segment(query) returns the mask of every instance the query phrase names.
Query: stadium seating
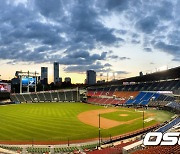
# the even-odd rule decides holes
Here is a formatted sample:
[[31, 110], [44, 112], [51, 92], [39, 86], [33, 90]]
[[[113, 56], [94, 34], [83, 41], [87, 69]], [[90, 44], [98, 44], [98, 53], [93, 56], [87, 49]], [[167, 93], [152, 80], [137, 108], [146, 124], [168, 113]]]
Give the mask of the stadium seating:
[[47, 100], [44, 93], [39, 93], [37, 94], [40, 102], [43, 102]]
[[58, 92], [59, 97], [60, 101], [63, 101], [61, 102], [66, 101], [66, 97], [65, 92], [61, 91], [63, 92]]
[[25, 100], [28, 102], [32, 102], [32, 99], [29, 94], [25, 94], [23, 95]]
[[62, 90], [60, 91], [51, 91], [41, 92], [25, 94], [11, 94], [10, 97], [11, 101], [16, 102], [65, 102], [63, 101], [69, 102], [80, 101], [79, 98], [79, 92], [76, 90]]
[[54, 91], [51, 91], [51, 97], [52, 101], [56, 101], [54, 102], [60, 101], [59, 98], [58, 93]]
[[176, 145], [172, 146], [149, 146], [142, 150], [139, 150], [135, 152], [132, 153], [134, 154], [158, 154], [156, 153], [161, 154], [178, 154], [180, 153], [180, 149], [179, 145]]
[[73, 101], [73, 95], [72, 91], [67, 91], [66, 93], [65, 91], [66, 101], [71, 102], [69, 101]]
[[167, 101], [150, 101], [148, 104], [149, 107], [162, 107], [166, 106], [169, 102]]
[[178, 117], [176, 118], [164, 126], [157, 130], [157, 132], [159, 132], [163, 133], [170, 129], [171, 128], [175, 125], [178, 125], [176, 124], [180, 123], [180, 117]]
[[52, 98], [51, 92], [46, 92], [44, 93], [46, 100], [46, 101], [51, 102], [49, 101], [54, 101]]
[[180, 80], [171, 80], [169, 81], [153, 82], [149, 82], [143, 83], [145, 82], [139, 83], [137, 83], [129, 85], [124, 85], [110, 86], [112, 85], [108, 86], [107, 86], [103, 88], [96, 88], [98, 87], [94, 88], [90, 87], [89, 92], [88, 92], [90, 96], [94, 95], [95, 90], [99, 96], [100, 95], [102, 91], [108, 91], [106, 92], [111, 91], [172, 91], [178, 89], [180, 86]]
[[14, 101], [15, 102], [19, 102], [19, 101], [16, 95], [12, 94], [11, 96], [10, 94], [10, 99]]
[[26, 149], [28, 153], [49, 153], [50, 151], [50, 149], [48, 148], [39, 148], [29, 147]]
[[[140, 105], [144, 106], [149, 104], [148, 103], [152, 100], [155, 101], [160, 97], [164, 99], [166, 98], [170, 98], [166, 100], [170, 101], [168, 100], [173, 100], [173, 98], [169, 96], [165, 96], [158, 93], [152, 92], [138, 92], [132, 91], [134, 92], [126, 91], [128, 92], [123, 91], [119, 92], [120, 91], [115, 91], [112, 97], [110, 97], [104, 98], [104, 97], [99, 95], [97, 98], [94, 94], [94, 96], [89, 98], [88, 96], [88, 102], [92, 103], [103, 104], [108, 104], [115, 105], [119, 104], [132, 105]], [[165, 104], [166, 106], [166, 103]]]
[[97, 144], [88, 144], [86, 145], [82, 145], [81, 147], [85, 153], [86, 152], [88, 151], [95, 150], [97, 148]]
[[54, 148], [54, 153], [72, 153], [76, 151], [78, 151], [80, 150], [76, 147], [64, 147], [60, 148]]
[[0, 145], [0, 148], [9, 150], [17, 152], [20, 152], [18, 153], [22, 152], [22, 149], [24, 148], [20, 147], [12, 146], [8, 146]]
[[[31, 93], [30, 96], [32, 98], [32, 102], [39, 102], [40, 101], [36, 93]], [[19, 94], [23, 97], [25, 95], [23, 94]], [[24, 101], [29, 102], [27, 100]], [[22, 101], [21, 101], [19, 102], [24, 102]]]
[[20, 102], [26, 102], [23, 96], [19, 94], [17, 94], [16, 97], [19, 103]]
[[122, 148], [135, 142], [138, 142], [136, 141], [131, 141], [124, 143], [119, 143], [121, 144], [112, 147], [108, 147], [100, 150], [96, 150], [88, 152], [86, 153], [91, 154], [117, 154], [115, 153], [120, 154], [122, 154]]
[[87, 96], [93, 96], [95, 91], [90, 91], [90, 89], [87, 93]]
[[148, 104], [151, 99], [156, 100], [159, 96], [159, 94], [151, 92], [140, 92], [138, 96], [133, 99], [129, 99], [126, 103], [126, 105], [144, 105], [142, 106], [148, 105]]
[[[120, 105], [128, 105], [146, 106], [159, 107], [163, 107], [171, 101], [174, 101], [175, 99], [172, 95], [171, 93], [161, 92], [160, 91], [168, 90], [169, 91], [174, 89], [178, 89], [180, 84], [180, 80], [173, 80], [169, 81], [153, 82], [142, 83], [138, 83], [129, 85], [109, 86], [97, 88], [90, 87], [90, 88], [87, 93], [88, 100], [89, 104], [93, 100], [93, 103], [101, 104]], [[90, 98], [88, 97], [96, 97], [96, 99], [88, 99]], [[169, 89], [166, 88], [168, 87]]]
[[178, 110], [180, 110], [180, 104], [175, 102], [171, 102], [166, 105], [165, 106]]
[[78, 99], [79, 96], [77, 92], [73, 91], [72, 92], [73, 97], [72, 95], [73, 102], [74, 101], [76, 101], [74, 102], [79, 101], [79, 97]]

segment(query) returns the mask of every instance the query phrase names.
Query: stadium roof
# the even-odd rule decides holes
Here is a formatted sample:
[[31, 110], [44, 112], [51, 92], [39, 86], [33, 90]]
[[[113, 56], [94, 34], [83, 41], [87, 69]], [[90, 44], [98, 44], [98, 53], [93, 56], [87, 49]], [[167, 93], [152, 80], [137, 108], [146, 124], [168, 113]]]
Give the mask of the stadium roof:
[[178, 66], [178, 67], [170, 69], [163, 71], [161, 71], [153, 73], [140, 76], [132, 77], [119, 80], [107, 82], [105, 83], [95, 84], [96, 86], [99, 85], [121, 84], [124, 82], [149, 82], [156, 81], [165, 80], [176, 79], [180, 79], [180, 66]]

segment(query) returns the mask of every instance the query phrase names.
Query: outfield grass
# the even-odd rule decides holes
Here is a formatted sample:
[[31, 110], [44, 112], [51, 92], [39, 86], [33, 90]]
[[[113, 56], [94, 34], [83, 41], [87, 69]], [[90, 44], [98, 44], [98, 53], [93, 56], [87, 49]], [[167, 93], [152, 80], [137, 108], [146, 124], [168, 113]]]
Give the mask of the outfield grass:
[[[3, 141], [49, 141], [66, 141], [68, 137], [71, 140], [77, 140], [94, 138], [98, 137], [98, 128], [85, 124], [78, 120], [77, 115], [82, 112], [90, 110], [103, 109], [104, 107], [87, 104], [79, 103], [35, 103], [33, 104], [24, 104], [14, 105], [0, 106], [0, 140]], [[138, 118], [142, 116], [142, 112], [137, 112], [133, 109], [119, 108], [119, 111], [111, 113], [101, 115], [102, 117], [114, 120], [121, 121], [125, 121], [132, 120]], [[142, 128], [142, 119], [139, 119], [130, 124], [124, 124], [110, 129], [102, 130], [102, 137], [107, 137], [111, 134], [112, 136], [121, 134], [138, 129]], [[149, 110], [148, 113], [152, 113], [156, 115], [154, 120], [149, 122], [145, 123], [145, 126], [149, 126], [154, 124], [158, 122], [162, 122], [169, 119], [173, 114], [168, 112], [162, 111]], [[128, 116], [124, 117], [120, 117], [119, 114], [127, 114]], [[123, 110], [129, 110], [127, 111]]]

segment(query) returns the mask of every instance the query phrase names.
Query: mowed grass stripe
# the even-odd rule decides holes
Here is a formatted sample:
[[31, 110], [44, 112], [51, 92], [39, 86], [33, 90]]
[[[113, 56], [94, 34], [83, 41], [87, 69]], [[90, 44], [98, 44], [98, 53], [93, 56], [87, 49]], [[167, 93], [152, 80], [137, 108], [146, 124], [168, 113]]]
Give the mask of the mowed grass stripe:
[[[48, 122], [41, 121], [41, 123], [37, 122], [39, 123], [34, 123], [37, 121], [33, 121], [33, 118], [31, 122], [27, 120], [22, 123], [22, 119], [16, 119], [16, 121], [14, 124], [12, 121], [13, 125], [19, 126], [19, 128], [23, 128], [21, 127], [25, 124], [24, 128], [27, 129], [33, 128], [35, 129], [42, 128], [38, 130], [42, 130], [43, 131], [45, 129], [53, 131], [51, 132], [56, 132], [57, 129], [57, 131], [62, 130], [61, 127], [65, 127], [63, 126], [67, 127], [68, 130], [74, 130], [75, 128], [77, 133], [78, 132], [82, 132], [77, 129], [76, 128], [76, 127], [78, 128], [82, 125], [81, 130], [83, 129], [84, 124], [82, 124], [78, 125], [77, 126], [77, 121], [71, 122], [73, 121], [66, 121], [66, 123], [63, 121], [59, 123], [55, 122], [57, 123], [53, 123], [53, 126], [51, 121], [48, 126]], [[6, 119], [3, 119], [4, 122], [11, 119], [11, 118], [15, 118], [14, 117], [10, 117], [8, 114], [8, 118], [7, 116]], [[68, 127], [71, 128], [73, 129], [69, 129], [68, 129]], [[86, 128], [86, 126], [84, 129], [85, 132]], [[9, 116], [10, 118], [8, 119]], [[72, 127], [73, 124], [73, 128]]]
[[[24, 129], [37, 129], [36, 131], [39, 129], [37, 128], [42, 126], [38, 123], [38, 125], [35, 123], [33, 123], [35, 119], [34, 120], [32, 116], [30, 117], [32, 118], [28, 117], [25, 116], [25, 118], [29, 119], [27, 120], [22, 123], [22, 119], [23, 120], [20, 115], [17, 119], [16, 114], [12, 115], [14, 116], [10, 115], [9, 114], [6, 118], [6, 120], [10, 120], [12, 118], [12, 119], [16, 119], [16, 121], [14, 124], [12, 121], [12, 125], [18, 125], [21, 129], [22, 127], [21, 122], [23, 125], [26, 124], [24, 127]], [[68, 120], [66, 125], [66, 120], [63, 120], [65, 121], [60, 121], [60, 123], [58, 123], [59, 126], [54, 127], [54, 129], [57, 129], [57, 127], [61, 128], [61, 125], [59, 125], [62, 122], [62, 126], [65, 127], [63, 126], [68, 126], [72, 128], [72, 129], [67, 129], [70, 131], [74, 130], [75, 126], [76, 127], [75, 123], [76, 124], [78, 120], [75, 120], [73, 123], [71, 119], [71, 121], [69, 124]], [[62, 131], [65, 136], [67, 134], [64, 131], [64, 127], [63, 129], [56, 130], [58, 131], [56, 133], [60, 131]], [[51, 127], [46, 129], [50, 130], [48, 129], [52, 130], [51, 131], [51, 134], [53, 130], [54, 131], [52, 127], [51, 125]], [[76, 133], [79, 134], [79, 132], [82, 133], [82, 131], [77, 131], [80, 129], [76, 129]], [[34, 110], [32, 111], [36, 113], [34, 114], [33, 115], [37, 114], [37, 112], [36, 112], [37, 110]], [[40, 122], [45, 124], [47, 122], [44, 122], [43, 120]], [[57, 119], [56, 121], [54, 121], [55, 123], [53, 124], [57, 124], [57, 123]], [[20, 113], [18, 109], [18, 111], [16, 110], [18, 113], [19, 115]], [[34, 128], [31, 128], [33, 127], [30, 126], [35, 125]], [[87, 126], [84, 130], [85, 131], [87, 130]], [[42, 111], [40, 110], [38, 113], [40, 113]], [[32, 122], [28, 120], [31, 119], [32, 121]], [[68, 113], [69, 115], [72, 113]], [[29, 124], [26, 122], [30, 122]], [[42, 128], [40, 129], [42, 132]], [[31, 108], [30, 109], [32, 112]], [[9, 117], [10, 119], [7, 118]], [[51, 122], [53, 122], [52, 120]], [[49, 124], [51, 124], [50, 122]], [[83, 125], [82, 123], [81, 125]], [[72, 126], [73, 124], [73, 128]], [[79, 127], [78, 125], [77, 127]], [[51, 111], [52, 113], [52, 110]]]
[[[25, 125], [23, 129], [22, 129], [21, 125], [20, 125], [16, 123], [12, 123], [12, 125], [13, 129], [11, 134], [15, 132], [21, 131], [19, 132], [33, 136], [36, 136], [34, 135], [39, 136], [40, 134], [41, 138], [43, 136], [47, 138], [47, 135], [44, 134], [48, 134], [48, 137], [50, 133], [51, 134], [56, 135], [61, 134], [62, 137], [62, 134], [60, 132], [64, 133], [63, 134], [63, 136], [65, 136], [69, 134], [64, 132], [64, 128], [61, 129], [60, 127], [57, 131], [57, 128], [54, 129], [56, 129], [54, 132], [53, 128], [49, 129], [51, 128], [47, 129], [43, 129], [45, 128], [43, 127], [42, 126], [40, 130], [38, 127], [34, 127], [28, 126], [26, 129]], [[76, 134], [75, 136], [77, 136], [77, 134], [82, 134], [82, 131], [75, 130]], [[69, 130], [72, 132], [73, 132], [74, 129]], [[7, 125], [7, 127], [9, 126], [11, 125]], [[15, 124], [16, 126], [16, 127], [14, 126]], [[86, 131], [87, 130], [83, 131], [86, 132]], [[17, 132], [16, 135], [17, 137]], [[28, 132], [27, 130], [28, 128]], [[1, 132], [3, 132], [2, 130]], [[19, 134], [18, 136], [20, 136]], [[30, 131], [31, 130], [33, 131]]]
[[[4, 119], [8, 120], [15, 119], [15, 121], [20, 122], [18, 123], [22, 123], [22, 121], [25, 123], [29, 124], [27, 125], [32, 125], [37, 123], [37, 125], [44, 125], [48, 126], [49, 125], [53, 125], [57, 127], [61, 126], [62, 124], [68, 126], [70, 123], [68, 122], [70, 121], [72, 125], [73, 124], [77, 124], [77, 121], [79, 120], [72, 119], [68, 119], [68, 118], [61, 120], [63, 119], [58, 119], [58, 118], [56, 119], [46, 118], [46, 120], [43, 120], [39, 118], [37, 118], [25, 116], [23, 117], [27, 120], [25, 122], [23, 118], [16, 118], [16, 117], [11, 115], [7, 115]], [[84, 124], [80, 124], [78, 125], [82, 125]], [[4, 122], [6, 122], [5, 120]]]
[[[104, 107], [87, 104], [79, 103], [38, 103], [36, 104], [22, 104], [16, 105], [0, 106], [0, 118], [1, 116], [0, 123], [0, 140], [15, 140], [19, 141], [23, 140], [26, 141], [30, 140], [39, 141], [46, 141], [59, 140], [57, 141], [67, 140], [68, 137], [72, 140], [76, 140], [94, 138], [98, 137], [98, 128], [82, 123], [77, 117], [79, 113], [84, 112], [89, 110], [104, 109]], [[142, 119], [133, 122], [132, 124], [118, 126], [110, 129], [104, 130], [102, 128], [102, 137], [109, 137], [110, 133], [112, 136], [121, 134], [125, 132], [132, 131], [137, 129], [142, 128]], [[106, 118], [110, 119], [114, 119], [118, 118], [119, 113], [121, 113], [125, 114], [127, 109], [127, 114], [131, 114], [131, 119], [136, 112], [133, 110], [135, 109], [119, 108], [118, 113], [106, 115]], [[158, 117], [157, 120], [144, 124], [146, 125], [152, 125], [158, 121]], [[167, 120], [170, 116], [165, 116], [167, 117], [163, 120]], [[157, 114], [162, 111], [158, 111], [154, 114]], [[162, 116], [169, 113], [163, 113]]]
[[[19, 133], [20, 134], [27, 134], [27, 137], [29, 134], [29, 136], [33, 135], [34, 136], [38, 135], [37, 136], [41, 135], [42, 136], [47, 137], [46, 133], [47, 134], [53, 134], [51, 133], [57, 134], [57, 130], [55, 131], [51, 128], [52, 129], [48, 128], [49, 129], [42, 127], [32, 127], [31, 125], [29, 126], [23, 125], [15, 122], [11, 122], [11, 124], [6, 124], [6, 128], [8, 128], [5, 130], [11, 130], [8, 132], [11, 132], [12, 130], [12, 132], [15, 136]], [[1, 134], [3, 131], [2, 129]], [[2, 127], [0, 128], [1, 130], [2, 128]], [[12, 128], [14, 129], [9, 129]]]

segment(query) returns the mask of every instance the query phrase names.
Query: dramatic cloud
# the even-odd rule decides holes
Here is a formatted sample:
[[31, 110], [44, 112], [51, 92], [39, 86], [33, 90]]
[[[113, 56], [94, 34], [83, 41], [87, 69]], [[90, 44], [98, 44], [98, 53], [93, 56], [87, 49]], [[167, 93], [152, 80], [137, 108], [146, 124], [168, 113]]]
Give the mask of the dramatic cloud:
[[110, 71], [112, 70], [108, 68], [112, 65], [108, 63], [107, 63], [104, 65], [103, 65], [99, 62], [95, 63], [97, 64], [87, 65], [73, 65], [72, 67], [72, 65], [65, 68], [65, 71], [68, 72], [82, 72], [82, 73], [87, 71], [85, 70], [95, 70], [97, 72], [105, 72]]
[[156, 17], [152, 17], [150, 16], [139, 20], [136, 24], [136, 27], [143, 32], [148, 34], [151, 33], [157, 28], [158, 24], [158, 19]]
[[[58, 60], [61, 64], [66, 65], [65, 71], [81, 72], [87, 69], [94, 69], [98, 71], [104, 71], [113, 67], [111, 63], [112, 60], [132, 60], [131, 57], [126, 57], [126, 54], [122, 50], [120, 55], [116, 52], [104, 52], [115, 48], [119, 48], [125, 44], [130, 44], [137, 45], [142, 47], [142, 52], [150, 52], [156, 49], [160, 51], [165, 52], [173, 56], [172, 61], [179, 61], [180, 49], [180, 31], [176, 28], [180, 26], [179, 8], [180, 6], [180, 1], [162, 0], [157, 1], [151, 0], [144, 1], [138, 0], [104, 0], [100, 1], [94, 0], [87, 1], [81, 0], [53, 0], [49, 1], [45, 0], [30, 0], [22, 1], [10, 0], [8, 1], [0, 0], [0, 59], [9, 60], [9, 64], [17, 63], [23, 61], [37, 63], [51, 63]], [[116, 24], [116, 19], [119, 20]], [[106, 64], [108, 59], [108, 64]]]
[[107, 52], [103, 52], [100, 54], [95, 54], [89, 55], [91, 54], [87, 51], [78, 51], [74, 52], [69, 53], [71, 54], [67, 54], [67, 55], [62, 57], [62, 58], [56, 60], [59, 60], [60, 64], [69, 65], [90, 65], [99, 60], [99, 61], [101, 60], [105, 60], [107, 57]]
[[178, 55], [172, 60], [177, 61], [179, 61], [180, 59], [180, 46], [169, 44], [167, 44], [163, 42], [159, 42], [154, 45], [156, 47], [154, 48], [160, 49], [160, 50], [168, 53], [172, 55]]

